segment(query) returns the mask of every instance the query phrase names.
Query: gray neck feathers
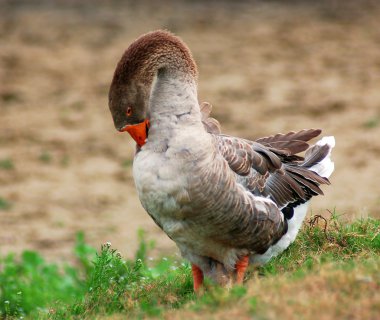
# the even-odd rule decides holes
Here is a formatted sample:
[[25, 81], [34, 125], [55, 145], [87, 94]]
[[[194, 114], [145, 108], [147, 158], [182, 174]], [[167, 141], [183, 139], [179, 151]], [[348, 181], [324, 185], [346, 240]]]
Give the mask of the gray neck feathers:
[[186, 119], [190, 117], [192, 119], [200, 122], [201, 116], [197, 96], [197, 88], [195, 80], [192, 76], [172, 69], [160, 68], [152, 84], [149, 104], [150, 114], [150, 118], [152, 122], [159, 119], [166, 118], [171, 118], [175, 117], [179, 119], [183, 118]]

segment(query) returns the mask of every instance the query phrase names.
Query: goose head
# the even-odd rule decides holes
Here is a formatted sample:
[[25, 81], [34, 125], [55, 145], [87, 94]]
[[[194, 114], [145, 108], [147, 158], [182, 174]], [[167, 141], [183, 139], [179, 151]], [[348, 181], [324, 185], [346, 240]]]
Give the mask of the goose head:
[[146, 34], [140, 37], [131, 44], [124, 53], [116, 67], [111, 85], [109, 91], [109, 106], [113, 119], [115, 127], [119, 132], [128, 132], [140, 147], [145, 144], [148, 134], [150, 113], [149, 106], [152, 84], [155, 78], [159, 72], [164, 71], [168, 72], [174, 76], [181, 74], [192, 78], [196, 80], [197, 76], [197, 70], [196, 65], [187, 46], [183, 43], [181, 39], [166, 31], [158, 30]]

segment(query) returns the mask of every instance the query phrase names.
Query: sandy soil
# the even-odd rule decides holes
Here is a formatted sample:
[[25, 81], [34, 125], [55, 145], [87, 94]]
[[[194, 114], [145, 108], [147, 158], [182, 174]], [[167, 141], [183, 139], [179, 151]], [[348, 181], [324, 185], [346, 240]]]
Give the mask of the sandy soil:
[[27, 2], [1, 1], [0, 9], [0, 254], [36, 248], [52, 259], [62, 261], [70, 257], [76, 231], [84, 230], [89, 241], [94, 247], [108, 240], [126, 256], [132, 256], [136, 247], [138, 227], [147, 230], [149, 238], [156, 239], [159, 252], [175, 252], [174, 245], [154, 224], [141, 207], [134, 188], [131, 167], [134, 145], [129, 136], [115, 132], [107, 104], [107, 93], [115, 65], [128, 44], [140, 34], [159, 28], [166, 28], [178, 34], [188, 43], [199, 65], [199, 99], [214, 104], [213, 114], [222, 123], [224, 132], [249, 138], [312, 127], [322, 128], [325, 135], [336, 135], [337, 146], [334, 152], [336, 171], [331, 179], [332, 186], [324, 188], [326, 196], [315, 199], [311, 207], [312, 212], [325, 214], [334, 209], [350, 217], [371, 215], [379, 218], [380, 190], [378, 179], [380, 174], [380, 6], [372, 2], [351, 1], [343, 5], [312, 5], [313, 1], [265, 2], [221, 2], [181, 1], [152, 4], [141, 2], [101, 2], [97, 5], [92, 1], [47, 2], [31, 6]]

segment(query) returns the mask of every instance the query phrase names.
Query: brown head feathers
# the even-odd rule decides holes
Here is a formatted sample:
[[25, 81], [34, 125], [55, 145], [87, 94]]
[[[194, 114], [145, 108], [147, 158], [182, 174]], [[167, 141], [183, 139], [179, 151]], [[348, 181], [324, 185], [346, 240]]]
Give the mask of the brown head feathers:
[[190, 51], [186, 44], [179, 38], [167, 31], [161, 30], [157, 30], [141, 36], [130, 45], [123, 55], [117, 66], [114, 76], [113, 82], [119, 82], [128, 83], [131, 79], [136, 80], [136, 78], [142, 82], [148, 84], [152, 82], [154, 74], [160, 68], [167, 68], [183, 72], [197, 78], [197, 68]]
[[[183, 76], [187, 78], [191, 78], [196, 81], [197, 75], [197, 68], [189, 49], [182, 40], [167, 31], [158, 30], [143, 35], [133, 42], [124, 53], [117, 65], [109, 91], [109, 105], [116, 129], [120, 130], [126, 125], [140, 123], [147, 117], [149, 96], [152, 82], [155, 76], [160, 70]], [[131, 110], [130, 115], [126, 115], [127, 110]]]

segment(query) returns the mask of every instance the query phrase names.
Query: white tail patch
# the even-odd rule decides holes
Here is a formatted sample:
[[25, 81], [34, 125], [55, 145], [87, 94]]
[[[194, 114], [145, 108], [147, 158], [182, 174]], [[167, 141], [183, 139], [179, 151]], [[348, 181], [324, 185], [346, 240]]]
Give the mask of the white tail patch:
[[334, 170], [334, 162], [332, 162], [331, 157], [331, 152], [333, 148], [335, 145], [335, 138], [332, 136], [327, 136], [329, 137], [324, 137], [315, 144], [321, 146], [326, 145], [330, 146], [329, 147], [329, 151], [326, 157], [320, 162], [310, 168], [310, 170], [311, 170], [317, 173], [321, 176], [326, 178], [330, 177], [332, 173]]
[[[258, 264], [264, 264], [270, 260], [271, 258], [276, 256], [285, 250], [295, 239], [301, 227], [307, 212], [308, 202], [307, 202], [294, 208], [294, 214], [291, 219], [287, 220], [288, 224], [288, 230], [286, 234], [275, 244], [270, 247], [264, 254], [258, 254], [251, 256], [251, 262]], [[335, 144], [335, 139], [333, 136], [324, 137], [315, 144], [319, 146], [328, 145], [329, 147], [329, 151], [326, 157], [321, 161], [309, 169], [317, 173], [321, 176], [327, 178], [331, 175], [334, 170], [334, 163], [331, 159], [331, 152]]]
[[294, 215], [292, 219], [288, 220], [288, 230], [286, 234], [275, 244], [270, 247], [264, 254], [257, 254], [251, 257], [251, 262], [258, 264], [264, 264], [270, 260], [271, 258], [276, 256], [285, 250], [295, 239], [306, 215], [308, 204], [308, 202], [300, 205], [294, 208]]

